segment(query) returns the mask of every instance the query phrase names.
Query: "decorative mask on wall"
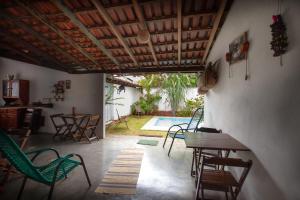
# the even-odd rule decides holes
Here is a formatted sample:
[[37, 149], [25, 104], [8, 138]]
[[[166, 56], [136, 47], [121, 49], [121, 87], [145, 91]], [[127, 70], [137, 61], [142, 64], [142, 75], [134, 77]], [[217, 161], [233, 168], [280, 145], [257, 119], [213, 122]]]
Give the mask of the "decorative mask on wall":
[[[230, 52], [226, 53], [226, 60], [229, 64], [229, 66], [240, 61], [245, 60], [246, 60], [246, 66], [245, 79], [246, 81], [249, 77], [248, 72], [248, 53], [250, 44], [248, 40], [248, 34], [249, 33], [245, 32], [244, 33], [229, 44], [229, 51]], [[229, 67], [229, 77], [231, 77], [231, 70]]]

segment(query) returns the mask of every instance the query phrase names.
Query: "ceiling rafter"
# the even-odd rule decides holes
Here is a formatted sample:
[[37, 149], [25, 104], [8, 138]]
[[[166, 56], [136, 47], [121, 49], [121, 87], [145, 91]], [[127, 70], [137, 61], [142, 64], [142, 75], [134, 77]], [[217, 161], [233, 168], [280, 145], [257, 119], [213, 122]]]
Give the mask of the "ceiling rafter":
[[15, 1], [18, 5], [24, 9], [41, 22], [49, 28], [56, 33], [74, 48], [78, 50], [80, 52], [88, 59], [91, 61], [97, 66], [101, 68], [102, 68], [96, 60], [91, 56], [90, 56], [88, 52], [87, 52], [70, 38], [70, 37], [63, 33], [63, 31], [59, 30], [57, 26], [55, 24], [51, 24], [39, 13], [33, 7], [29, 5], [27, 5], [20, 1]]
[[20, 44], [23, 48], [24, 46], [24, 50], [28, 50], [29, 52], [33, 52], [33, 54], [38, 56], [40, 58], [35, 58], [37, 59], [44, 65], [51, 68], [56, 69], [60, 69], [64, 71], [71, 71], [67, 68], [64, 67], [66, 66], [62, 66], [59, 61], [56, 60], [56, 58], [51, 58], [51, 56], [40, 50], [39, 49], [28, 42], [27, 42], [19, 37], [12, 37], [10, 32], [1, 28], [0, 29], [0, 34], [2, 38], [6, 38], [10, 41], [16, 41], [19, 46]]
[[187, 65], [179, 69], [176, 67], [161, 65], [159, 69], [155, 67], [151, 67], [135, 68], [116, 69], [112, 69], [103, 71], [98, 70], [86, 71], [82, 71], [78, 72], [78, 71], [73, 72], [73, 74], [95, 73], [105, 73], [112, 74], [131, 73], [157, 73], [161, 72], [165, 73], [182, 72], [190, 73], [195, 72], [203, 72], [205, 68], [204, 66], [200, 65]]
[[182, 64], [181, 63], [181, 46], [182, 42], [181, 44], [182, 34], [182, 4], [181, 0], [177, 0], [177, 27], [178, 31], [177, 33], [178, 43], [177, 47], [178, 45], [178, 65]]
[[[55, 44], [49, 41], [48, 38], [46, 38], [39, 33], [32, 29], [31, 27], [24, 23], [20, 21], [14, 21], [15, 25], [16, 25], [32, 35], [33, 36], [49, 47], [55, 50], [66, 57], [67, 58], [72, 61], [73, 64], [81, 65], [81, 64], [78, 60], [62, 49]], [[0, 13], [0, 16], [10, 19], [10, 15], [4, 11]]]
[[117, 65], [120, 66], [120, 64], [117, 60], [105, 47], [94, 35], [90, 33], [88, 29], [82, 24], [70, 10], [68, 7], [63, 4], [61, 0], [51, 0], [51, 2], [57, 6], [71, 21], [71, 22], [79, 28], [99, 49]]
[[126, 51], [130, 56], [135, 65], [138, 66], [138, 63], [133, 54], [127, 43], [123, 37], [117, 29], [117, 28], [114, 24], [111, 18], [108, 14], [105, 9], [102, 5], [98, 0], [91, 0], [91, 1], [97, 9], [100, 15], [105, 21], [108, 24], [112, 31], [118, 39], [119, 41]]
[[138, 18], [140, 22], [140, 27], [142, 30], [146, 30], [149, 35], [149, 41], [147, 43], [148, 45], [154, 60], [157, 65], [159, 65], [159, 63], [158, 63], [154, 48], [153, 49], [152, 39], [151, 41], [151, 36], [146, 23], [141, 9], [137, 1], [138, 0], [132, 0], [133, 5], [135, 12], [136, 13]]
[[221, 2], [216, 16], [214, 22], [213, 27], [211, 31], [204, 55], [202, 59], [202, 61], [204, 64], [207, 58], [211, 48], [220, 24], [221, 20], [222, 17], [226, 7], [227, 0], [221, 0]]
[[[208, 16], [213, 16], [217, 14], [216, 10], [204, 10], [204, 11], [193, 13], [195, 12], [192, 12], [185, 14], [182, 15], [182, 18], [203, 17], [204, 16], [210, 15]], [[170, 14], [172, 15], [159, 16], [155, 16], [149, 19], [145, 18], [145, 22], [147, 23], [154, 22], [159, 22], [169, 20], [175, 20], [177, 19], [177, 15], [175, 14]], [[115, 26], [122, 26], [139, 24], [140, 23], [139, 20], [127, 20], [129, 21], [124, 21], [117, 23], [115, 23]], [[44, 16], [48, 18], [49, 20], [59, 20], [54, 18], [58, 16], [60, 16], [57, 14], [60, 14], [61, 17], [65, 17], [64, 13], [62, 11], [62, 13], [48, 14], [44, 14]], [[110, 27], [106, 24], [96, 24], [98, 25], [88, 26], [87, 27], [87, 28], [92, 29], [101, 28], [105, 28]], [[32, 18], [31, 14], [26, 16], [16, 17], [10, 20], [18, 19], [31, 18]], [[87, 9], [89, 10], [83, 11], [87, 13], [90, 12], [95, 12], [98, 10], [94, 9], [93, 10]], [[75, 14], [80, 14], [81, 12], [82, 11], [78, 11], [74, 10], [75, 11], [71, 11]], [[60, 22], [66, 22], [66, 20], [62, 19], [60, 19]], [[51, 19], [51, 17], [55, 17], [53, 18]]]

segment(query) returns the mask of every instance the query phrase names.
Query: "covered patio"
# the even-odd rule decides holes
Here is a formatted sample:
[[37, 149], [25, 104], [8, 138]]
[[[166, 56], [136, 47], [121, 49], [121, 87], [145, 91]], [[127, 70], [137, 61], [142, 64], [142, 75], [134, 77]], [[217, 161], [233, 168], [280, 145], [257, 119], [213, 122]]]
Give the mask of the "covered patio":
[[[298, 65], [300, 48], [298, 19], [300, 11], [300, 3], [292, 0], [277, 1], [191, 0], [169, 0], [165, 1], [147, 0], [117, 0], [113, 1], [99, 0], [49, 0], [16, 0], [12, 1], [0, 0], [0, 95], [0, 199], [60, 199], [162, 199], [179, 200], [202, 199], [283, 199], [299, 199], [299, 173], [300, 161], [297, 151], [299, 147], [300, 94], [298, 90], [300, 69]], [[195, 73], [198, 79], [197, 90], [204, 98], [204, 110], [192, 116], [185, 129], [178, 125], [180, 131], [153, 131], [149, 134], [162, 135], [167, 138], [147, 138], [138, 132], [150, 119], [146, 116], [129, 116], [128, 124], [136, 129], [127, 128], [121, 124], [121, 128], [106, 129], [108, 118], [114, 119], [115, 108], [107, 109], [107, 84], [117, 84], [127, 89], [121, 95], [128, 97], [126, 115], [133, 114], [129, 107], [137, 101], [136, 92], [141, 86], [123, 77], [154, 74], [164, 78], [168, 74], [182, 74]], [[32, 150], [45, 149], [53, 152], [58, 151], [61, 156], [42, 151], [32, 157]], [[140, 144], [140, 140], [156, 140], [153, 146]], [[154, 126], [150, 122], [143, 131], [149, 131]], [[198, 123], [192, 128], [194, 117]], [[116, 129], [123, 134], [112, 134]], [[246, 168], [243, 172], [233, 167]], [[145, 121], [137, 123], [138, 118]]]

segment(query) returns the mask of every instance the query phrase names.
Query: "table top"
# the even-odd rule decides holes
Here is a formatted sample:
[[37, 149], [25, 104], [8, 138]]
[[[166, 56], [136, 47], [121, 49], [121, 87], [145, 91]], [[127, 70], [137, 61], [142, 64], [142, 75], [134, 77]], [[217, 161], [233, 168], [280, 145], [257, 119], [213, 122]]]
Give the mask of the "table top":
[[250, 151], [250, 149], [228, 134], [224, 133], [210, 133], [198, 132], [196, 133], [184, 133], [186, 146], [188, 148], [198, 148], [212, 150], [224, 150], [243, 151]]
[[67, 118], [77, 119], [82, 118], [90, 115], [88, 114], [74, 114], [76, 115], [70, 114], [66, 114], [62, 115], [62, 117]]

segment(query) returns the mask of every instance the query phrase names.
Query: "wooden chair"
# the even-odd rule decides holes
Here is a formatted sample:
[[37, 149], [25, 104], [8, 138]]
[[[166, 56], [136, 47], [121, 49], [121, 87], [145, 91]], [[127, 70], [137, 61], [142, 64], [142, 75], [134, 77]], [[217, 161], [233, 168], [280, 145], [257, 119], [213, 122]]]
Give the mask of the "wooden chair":
[[123, 122], [126, 124], [127, 129], [129, 129], [127, 122], [127, 119], [125, 118], [121, 118], [119, 114], [118, 109], [116, 109], [117, 114], [118, 118], [118, 123], [116, 124], [119, 124]]
[[[204, 156], [203, 158], [198, 180], [196, 192], [196, 200], [198, 199], [200, 190], [201, 190], [201, 199], [204, 200], [204, 190], [209, 190], [226, 192], [225, 193], [226, 200], [228, 200], [228, 192], [230, 192], [232, 199], [236, 200], [239, 193], [252, 165], [252, 160], [244, 161], [240, 159], [233, 158], [229, 158], [211, 157], [209, 158]], [[234, 177], [230, 171], [225, 170], [225, 166], [229, 166], [231, 168], [244, 168], [238, 180]], [[222, 170], [213, 170], [203, 169], [207, 165], [217, 165], [224, 166], [223, 168]]]
[[[197, 128], [195, 132], [209, 133], [222, 133], [222, 130], [220, 129], [205, 127], [199, 127], [201, 128]], [[201, 151], [201, 155], [203, 156], [214, 157], [222, 157], [222, 151]], [[200, 156], [200, 152], [196, 149], [193, 150], [196, 151], [195, 154], [193, 153], [192, 163], [191, 172], [191, 176], [194, 176], [194, 161], [198, 156], [198, 161], [200, 161], [199, 154]], [[219, 167], [215, 165], [209, 165], [207, 166], [212, 167], [216, 169]], [[196, 158], [195, 156], [196, 154]]]
[[79, 141], [85, 136], [87, 140], [91, 143], [92, 140], [95, 139], [99, 140], [100, 139], [97, 135], [95, 131], [99, 123], [100, 119], [100, 115], [98, 114], [96, 115], [91, 115], [88, 117], [86, 122], [81, 126], [82, 130], [79, 140]]
[[68, 131], [68, 127], [65, 121], [62, 116], [63, 116], [63, 113], [58, 114], [50, 115], [50, 118], [54, 127], [56, 132], [54, 136], [53, 135], [53, 139], [55, 139], [55, 137], [60, 136], [64, 136], [67, 131]]

